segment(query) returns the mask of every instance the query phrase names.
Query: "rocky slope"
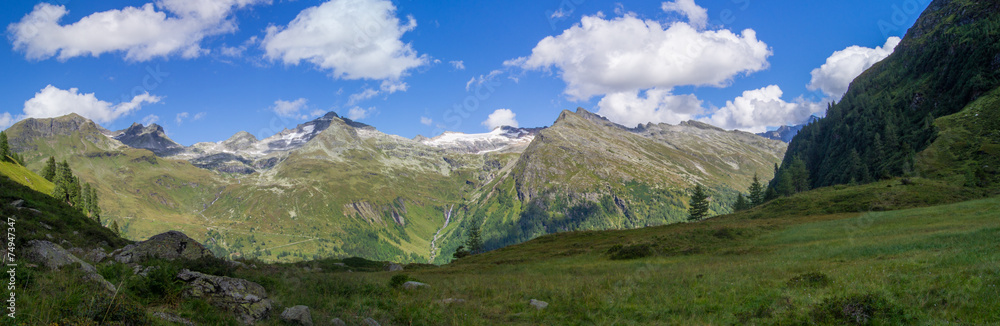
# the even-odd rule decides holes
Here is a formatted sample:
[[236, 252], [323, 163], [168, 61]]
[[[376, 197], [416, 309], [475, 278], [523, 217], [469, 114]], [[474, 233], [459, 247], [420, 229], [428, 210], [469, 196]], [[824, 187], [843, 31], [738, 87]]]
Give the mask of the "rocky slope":
[[183, 151], [184, 147], [170, 139], [166, 134], [161, 126], [154, 124], [147, 126], [137, 123], [133, 123], [129, 128], [114, 133], [112, 137], [117, 140], [130, 147], [149, 150], [158, 156], [169, 156]]
[[469, 134], [454, 132], [446, 132], [433, 138], [424, 138], [419, 136], [416, 140], [426, 145], [458, 153], [475, 154], [483, 154], [493, 152], [511, 152], [518, 153], [523, 152], [542, 128], [517, 128], [506, 126], [501, 126], [488, 133], [476, 134]]

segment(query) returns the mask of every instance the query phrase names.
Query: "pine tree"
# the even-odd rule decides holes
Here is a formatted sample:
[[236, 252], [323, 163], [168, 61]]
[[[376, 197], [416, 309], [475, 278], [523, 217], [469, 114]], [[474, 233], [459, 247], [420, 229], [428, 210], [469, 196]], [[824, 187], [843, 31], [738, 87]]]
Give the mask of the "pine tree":
[[765, 191], [756, 173], [749, 189], [749, 203], [750, 207], [755, 207], [760, 205], [764, 203], [765, 197]]
[[736, 213], [737, 212], [749, 209], [751, 207], [749, 202], [747, 201], [745, 196], [742, 194], [738, 194], [737, 197], [736, 201], [734, 204], [733, 209]]
[[480, 230], [478, 226], [472, 226], [468, 231], [468, 239], [466, 245], [468, 247], [470, 254], [477, 254], [482, 252], [483, 248], [483, 243], [481, 237]]
[[64, 166], [60, 164], [61, 165], [57, 165], [53, 182], [55, 185], [52, 196], [58, 200], [66, 202], [68, 201], [68, 196], [65, 178]]
[[116, 220], [111, 223], [110, 228], [116, 235], [120, 235], [120, 228]]
[[797, 192], [809, 191], [811, 187], [811, 183], [809, 179], [809, 172], [803, 160], [799, 157], [795, 157], [792, 162], [791, 166], [789, 167], [793, 192]]
[[99, 222], [101, 214], [101, 210], [99, 206], [99, 202], [96, 189], [92, 187], [90, 189], [89, 198], [87, 199], [88, 205], [88, 209], [91, 215], [91, 217]]
[[7, 157], [11, 155], [10, 147], [8, 141], [8, 137], [6, 133], [0, 130], [0, 161], [10, 161], [10, 158]]
[[43, 169], [41, 174], [46, 180], [54, 182], [55, 180], [57, 170], [55, 158], [51, 156], [46, 162], [46, 164]]
[[708, 212], [709, 207], [708, 196], [704, 188], [699, 183], [695, 188], [691, 198], [689, 210], [689, 221], [696, 221], [705, 218]]
[[71, 205], [77, 208], [82, 212], [85, 212], [85, 208], [83, 204], [82, 188], [78, 177], [73, 176], [69, 185], [69, 191], [70, 201]]

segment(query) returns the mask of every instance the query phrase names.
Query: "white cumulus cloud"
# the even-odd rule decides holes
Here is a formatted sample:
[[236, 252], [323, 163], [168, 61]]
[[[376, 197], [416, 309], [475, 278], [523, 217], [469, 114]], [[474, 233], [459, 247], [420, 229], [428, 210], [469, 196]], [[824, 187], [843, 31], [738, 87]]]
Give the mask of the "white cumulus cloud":
[[882, 47], [870, 48], [858, 46], [852, 46], [840, 51], [835, 52], [827, 59], [825, 64], [811, 72], [812, 78], [808, 88], [812, 90], [820, 90], [827, 95], [835, 99], [841, 98], [847, 91], [851, 82], [858, 76], [873, 65], [891, 55], [902, 39], [896, 37], [890, 37]]
[[399, 80], [411, 69], [427, 64], [431, 61], [426, 55], [418, 55], [411, 45], [400, 40], [404, 33], [414, 30], [418, 24], [413, 17], [408, 17], [404, 24], [396, 16], [396, 8], [389, 0], [332, 0], [304, 10], [286, 26], [268, 26], [262, 45], [269, 59], [282, 61], [286, 64], [296, 65], [305, 61], [325, 70], [329, 70], [334, 78], [350, 79]]
[[348, 110], [347, 118], [353, 120], [360, 120], [369, 117], [377, 111], [375, 107], [364, 108], [356, 106]]
[[766, 131], [767, 126], [795, 125], [804, 123], [812, 115], [822, 113], [826, 108], [825, 104], [811, 102], [800, 97], [791, 102], [787, 102], [782, 99], [783, 93], [779, 86], [773, 85], [759, 89], [746, 91], [740, 96], [731, 101], [727, 102], [725, 106], [712, 113], [710, 117], [703, 119], [703, 121], [725, 129], [737, 129], [757, 133]]
[[9, 112], [5, 112], [2, 114], [0, 114], [0, 130], [5, 129], [10, 126], [15, 122], [13, 117]]
[[307, 104], [308, 100], [304, 98], [300, 98], [293, 101], [277, 100], [271, 108], [271, 110], [280, 116], [298, 119], [306, 119], [309, 117], [301, 112], [307, 109]]
[[455, 69], [460, 70], [465, 70], [466, 68], [464, 64], [464, 61], [451, 61], [449, 62]]
[[694, 95], [675, 95], [669, 90], [655, 88], [641, 92], [645, 94], [640, 95], [640, 91], [630, 91], [608, 94], [598, 104], [599, 109], [597, 113], [617, 123], [631, 127], [649, 122], [676, 124], [682, 121], [693, 120], [704, 111], [701, 100]]
[[516, 114], [508, 109], [500, 109], [496, 110], [488, 116], [487, 120], [483, 121], [482, 125], [486, 126], [489, 130], [492, 130], [502, 126], [518, 127], [519, 125], [516, 119]]
[[176, 123], [179, 124], [183, 123], [183, 121], [189, 117], [190, 117], [190, 113], [188, 112], [180, 112], [182, 113], [178, 113], [175, 118]]
[[138, 7], [128, 7], [90, 14], [71, 24], [63, 25], [59, 22], [70, 13], [64, 6], [41, 3], [19, 21], [8, 26], [6, 30], [15, 50], [24, 52], [27, 58], [41, 60], [56, 57], [60, 60], [81, 56], [99, 56], [105, 53], [122, 51], [127, 60], [145, 61], [155, 57], [165, 57], [177, 53], [186, 58], [196, 57], [206, 52], [200, 44], [206, 37], [234, 32], [237, 28], [236, 21], [231, 17], [234, 10], [260, 3], [269, 3], [271, 0], [160, 0]]
[[596, 95], [655, 88], [668, 89], [684, 85], [725, 87], [735, 76], [764, 70], [769, 66], [767, 58], [773, 54], [767, 44], [758, 40], [755, 30], [747, 29], [738, 34], [725, 30], [700, 30], [686, 22], [675, 22], [666, 27], [655, 21], [638, 19], [633, 13], [618, 18], [606, 19], [601, 16], [584, 16], [580, 23], [564, 31], [560, 35], [547, 37], [538, 43], [530, 56], [509, 60], [504, 64], [530, 70], [551, 70], [554, 66], [567, 85], [565, 92], [573, 100], [586, 100]]
[[27, 118], [52, 118], [75, 113], [99, 123], [110, 123], [123, 116], [128, 115], [140, 109], [143, 104], [157, 103], [163, 98], [145, 93], [134, 97], [129, 101], [115, 104], [97, 99], [94, 93], [80, 93], [76, 87], [68, 90], [63, 90], [49, 84], [24, 104], [23, 115], [19, 116], [16, 120]]
[[686, 16], [689, 20], [689, 24], [699, 29], [703, 29], [707, 27], [708, 23], [708, 14], [706, 9], [695, 4], [694, 0], [677, 0], [673, 2], [664, 2], [661, 6], [662, 10], [666, 12], [677, 12]]
[[422, 116], [421, 118], [420, 116], [420, 123], [427, 126], [431, 126], [433, 124], [433, 120], [430, 118]]

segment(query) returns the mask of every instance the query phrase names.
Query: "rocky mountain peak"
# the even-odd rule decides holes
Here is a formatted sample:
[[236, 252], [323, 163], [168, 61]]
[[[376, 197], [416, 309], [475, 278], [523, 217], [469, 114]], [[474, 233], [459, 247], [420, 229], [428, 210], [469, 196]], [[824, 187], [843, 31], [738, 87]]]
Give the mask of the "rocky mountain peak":
[[128, 128], [118, 132], [113, 138], [131, 147], [150, 150], [158, 156], [169, 156], [177, 153], [183, 151], [184, 147], [170, 139], [166, 134], [162, 126], [155, 124], [150, 124], [148, 127], [138, 123], [134, 123]]

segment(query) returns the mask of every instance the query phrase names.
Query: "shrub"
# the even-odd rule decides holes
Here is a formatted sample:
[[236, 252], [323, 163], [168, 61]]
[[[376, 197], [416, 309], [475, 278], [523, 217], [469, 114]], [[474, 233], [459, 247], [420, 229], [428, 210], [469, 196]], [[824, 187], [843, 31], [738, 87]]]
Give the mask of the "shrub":
[[624, 260], [641, 258], [651, 256], [653, 252], [651, 244], [637, 244], [625, 246], [619, 245], [612, 246], [607, 253], [612, 260]]
[[824, 325], [837, 325], [906, 324], [908, 319], [903, 309], [881, 295], [869, 293], [870, 294], [858, 294], [842, 297], [828, 298], [812, 309], [809, 315], [810, 320], [805, 323]]
[[820, 288], [825, 287], [829, 285], [831, 281], [829, 277], [823, 273], [815, 272], [811, 272], [798, 275], [790, 279], [787, 283], [789, 287], [801, 287]]
[[390, 287], [398, 289], [400, 287], [405, 283], [413, 279], [408, 276], [409, 275], [403, 274], [397, 274], [392, 277], [390, 281]]

